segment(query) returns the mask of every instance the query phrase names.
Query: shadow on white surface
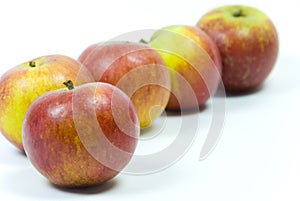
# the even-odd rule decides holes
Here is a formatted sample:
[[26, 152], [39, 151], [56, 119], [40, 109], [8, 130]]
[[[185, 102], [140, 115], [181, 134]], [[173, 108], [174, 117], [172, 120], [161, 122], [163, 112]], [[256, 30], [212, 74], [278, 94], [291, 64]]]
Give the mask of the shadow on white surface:
[[96, 194], [100, 194], [110, 190], [114, 188], [117, 184], [118, 183], [116, 179], [113, 179], [106, 182], [95, 186], [79, 188], [68, 188], [60, 187], [56, 185], [52, 184], [50, 184], [50, 186], [62, 192], [66, 192], [76, 194], [82, 194], [87, 195]]
[[172, 110], [167, 110], [166, 113], [168, 117], [179, 117], [185, 115], [185, 116], [192, 115], [196, 115], [201, 113], [202, 112], [206, 112], [204, 111], [208, 110], [210, 105], [207, 104], [209, 103], [205, 103], [205, 104], [198, 107], [193, 108], [180, 111]]
[[266, 88], [266, 83], [264, 83], [254, 88], [240, 92], [231, 91], [227, 91], [226, 93], [226, 97], [228, 98], [232, 98], [244, 96], [254, 95], [254, 94], [262, 92]]

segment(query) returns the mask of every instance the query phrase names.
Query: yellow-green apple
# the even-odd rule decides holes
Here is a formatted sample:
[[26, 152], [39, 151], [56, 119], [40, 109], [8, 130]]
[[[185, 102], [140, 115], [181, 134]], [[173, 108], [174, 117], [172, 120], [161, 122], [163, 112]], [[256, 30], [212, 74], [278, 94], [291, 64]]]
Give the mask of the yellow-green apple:
[[274, 66], [277, 58], [279, 45], [277, 32], [273, 23], [269, 17], [261, 11], [252, 7], [240, 5], [229, 5], [213, 9], [200, 18], [197, 24], [197, 26], [204, 30], [215, 42], [220, 51], [223, 63], [223, 71], [222, 78], [226, 90], [239, 92], [254, 89], [261, 85], [270, 73]]
[[[158, 52], [163, 58], [170, 71], [171, 77], [171, 88], [172, 92], [167, 107], [168, 110], [184, 110], [197, 108], [204, 105], [209, 98], [211, 96], [215, 93], [220, 79], [220, 74], [222, 70], [222, 65], [219, 51], [214, 43], [209, 36], [200, 29], [196, 27], [183, 25], [175, 25], [171, 26], [165, 27], [155, 32], [151, 38], [150, 42], [148, 44]], [[192, 90], [188, 90], [188, 86], [192, 88]], [[194, 101], [194, 97], [196, 97], [196, 101]]]
[[36, 169], [52, 183], [64, 187], [80, 187], [96, 185], [106, 181], [117, 175], [127, 164], [130, 160], [136, 147], [140, 130], [139, 123], [136, 111], [130, 99], [126, 94], [116, 87], [107, 83], [103, 83], [97, 82], [85, 84], [74, 88], [71, 81], [65, 82], [68, 89], [64, 90], [60, 89], [43, 94], [32, 103], [26, 114], [23, 125], [23, 140], [25, 151], [30, 161]]
[[22, 139], [22, 123], [26, 112], [30, 104], [39, 96], [46, 92], [64, 87], [63, 82], [67, 79], [72, 79], [75, 81], [75, 85], [79, 85], [84, 83], [93, 82], [94, 80], [92, 76], [86, 68], [76, 60], [66, 56], [60, 55], [49, 55], [37, 58], [19, 65], [11, 69], [0, 78], [0, 98], [1, 102], [0, 107], [0, 129], [2, 134], [14, 145], [21, 150], [23, 150]]
[[85, 49], [79, 57], [79, 61], [83, 63], [90, 71], [97, 81], [110, 83], [116, 86], [126, 93], [131, 99], [136, 108], [140, 122], [141, 129], [150, 126], [155, 119], [161, 115], [165, 108], [169, 99], [170, 93], [170, 78], [162, 58], [160, 56], [157, 52], [147, 45], [131, 42], [120, 42], [111, 42], [94, 44]]

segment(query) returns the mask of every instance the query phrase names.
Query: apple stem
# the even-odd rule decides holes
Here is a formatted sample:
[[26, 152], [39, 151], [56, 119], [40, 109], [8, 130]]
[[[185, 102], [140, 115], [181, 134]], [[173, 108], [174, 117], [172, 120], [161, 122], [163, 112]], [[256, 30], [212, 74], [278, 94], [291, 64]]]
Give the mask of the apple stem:
[[234, 18], [235, 17], [239, 17], [243, 16], [242, 10], [241, 9], [239, 9], [237, 10], [233, 13]]
[[145, 44], [149, 44], [148, 43], [146, 40], [142, 38], [143, 39], [140, 39], [139, 43]]
[[72, 81], [70, 80], [67, 81], [62, 83], [70, 90], [74, 89], [74, 85]]
[[32, 67], [36, 67], [36, 65], [35, 61], [29, 61], [29, 66]]

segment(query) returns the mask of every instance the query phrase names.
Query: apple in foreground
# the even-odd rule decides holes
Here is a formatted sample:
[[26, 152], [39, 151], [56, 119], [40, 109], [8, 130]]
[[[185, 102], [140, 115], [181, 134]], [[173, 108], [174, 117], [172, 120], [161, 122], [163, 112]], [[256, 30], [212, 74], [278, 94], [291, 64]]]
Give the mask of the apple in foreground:
[[171, 26], [165, 27], [155, 32], [151, 38], [150, 42], [148, 44], [157, 51], [163, 58], [170, 71], [171, 77], [171, 88], [172, 92], [167, 107], [168, 110], [184, 110], [197, 108], [204, 105], [209, 98], [214, 94], [218, 86], [220, 79], [220, 74], [222, 70], [222, 65], [219, 51], [215, 44], [207, 34], [198, 28], [196, 27], [180, 25]]
[[0, 107], [0, 131], [11, 143], [21, 150], [23, 150], [22, 139], [22, 125], [25, 114], [30, 104], [39, 96], [46, 92], [65, 87], [62, 83], [66, 80], [71, 79], [75, 81], [74, 85], [79, 85], [84, 83], [93, 82], [94, 80], [92, 76], [86, 68], [82, 66], [79, 62], [69, 57], [61, 55], [47, 55], [32, 60], [19, 65], [11, 69], [0, 78], [0, 98], [1, 102]]
[[29, 159], [35, 168], [51, 182], [62, 187], [85, 187], [99, 184], [112, 178], [120, 172], [130, 160], [135, 149], [140, 130], [138, 118], [134, 107], [128, 96], [116, 87], [107, 83], [94, 82], [86, 84], [73, 88], [71, 81], [65, 82], [70, 90], [58, 90], [46, 93], [35, 100], [29, 108], [24, 121], [23, 128], [23, 140], [25, 151]]
[[95, 80], [102, 82], [106, 82], [116, 86], [126, 93], [131, 99], [137, 110], [141, 128], [149, 127], [153, 121], [161, 115], [165, 108], [169, 99], [170, 93], [170, 79], [167, 68], [166, 68], [163, 60], [157, 52], [147, 45], [131, 42], [112, 42], [95, 44], [90, 46], [83, 51], [78, 60], [83, 63], [90, 71], [94, 77]]
[[233, 6], [229, 5], [216, 8], [207, 13], [198, 21], [197, 26], [204, 30], [215, 42], [220, 51], [223, 62], [223, 70], [222, 77], [225, 88], [228, 91], [243, 92], [241, 91], [251, 90], [260, 86], [270, 73], [274, 66], [277, 58], [279, 45], [277, 32], [273, 23], [269, 17], [259, 10], [252, 7], [239, 5]]

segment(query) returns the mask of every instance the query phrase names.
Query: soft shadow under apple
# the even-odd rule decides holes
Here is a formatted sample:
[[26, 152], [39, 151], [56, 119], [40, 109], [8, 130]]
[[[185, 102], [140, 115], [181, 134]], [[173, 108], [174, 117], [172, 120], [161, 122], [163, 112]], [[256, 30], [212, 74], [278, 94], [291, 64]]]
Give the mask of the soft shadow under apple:
[[50, 183], [51, 187], [52, 187], [60, 191], [71, 193], [80, 194], [98, 194], [106, 192], [114, 188], [117, 184], [117, 179], [114, 179], [110, 180], [101, 184], [94, 186], [85, 187], [75, 188], [71, 188], [61, 187], [54, 184]]

